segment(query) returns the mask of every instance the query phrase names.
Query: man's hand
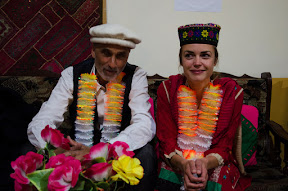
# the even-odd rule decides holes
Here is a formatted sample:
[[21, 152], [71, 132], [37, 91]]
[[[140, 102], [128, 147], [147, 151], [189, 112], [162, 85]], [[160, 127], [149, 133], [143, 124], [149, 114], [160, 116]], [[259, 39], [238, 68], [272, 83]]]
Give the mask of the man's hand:
[[61, 154], [66, 152], [66, 150], [60, 147], [58, 149], [57, 147], [54, 151], [54, 152], [56, 155]]
[[84, 155], [89, 154], [90, 148], [90, 147], [84, 145], [73, 140], [72, 140], [70, 136], [68, 136], [69, 143], [71, 146], [70, 150], [65, 152], [64, 151], [65, 156], [71, 156], [81, 161], [85, 160]]

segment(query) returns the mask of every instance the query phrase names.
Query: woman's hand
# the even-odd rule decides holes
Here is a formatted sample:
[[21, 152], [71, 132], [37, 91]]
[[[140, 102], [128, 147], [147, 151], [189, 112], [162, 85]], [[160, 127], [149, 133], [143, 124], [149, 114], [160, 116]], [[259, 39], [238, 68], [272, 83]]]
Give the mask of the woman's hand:
[[207, 166], [207, 162], [206, 158], [201, 158], [203, 159], [198, 159], [194, 161], [192, 160], [185, 160], [184, 164], [183, 162], [184, 181], [184, 186], [186, 191], [193, 191], [205, 189], [207, 183], [208, 177]]
[[218, 167], [219, 165], [217, 158], [214, 156], [207, 156], [203, 158], [195, 160], [196, 161], [190, 160], [188, 160], [176, 154], [172, 157], [170, 161], [173, 168], [175, 168], [179, 169], [183, 172], [185, 189], [188, 191], [194, 191], [198, 190], [205, 189], [208, 179], [208, 169], [212, 169]]
[[65, 152], [64, 151], [65, 156], [70, 156], [74, 157], [74, 158], [79, 160], [82, 161], [85, 159], [84, 156], [84, 155], [89, 154], [90, 148], [90, 147], [84, 145], [73, 140], [72, 140], [70, 136], [68, 136], [69, 143], [71, 146], [70, 150]]

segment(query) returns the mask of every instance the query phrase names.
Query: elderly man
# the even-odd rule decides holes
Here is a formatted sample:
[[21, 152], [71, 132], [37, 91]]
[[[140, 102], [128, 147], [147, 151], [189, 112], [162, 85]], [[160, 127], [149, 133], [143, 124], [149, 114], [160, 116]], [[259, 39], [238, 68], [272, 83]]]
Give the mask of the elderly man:
[[[156, 129], [154, 120], [149, 111], [150, 107], [146, 74], [140, 67], [127, 63], [130, 51], [141, 41], [138, 36], [126, 28], [122, 26], [114, 24], [105, 24], [91, 27], [89, 31], [91, 36], [90, 40], [92, 44], [92, 58], [85, 61], [74, 66], [69, 67], [62, 72], [58, 83], [55, 87], [48, 101], [43, 104], [39, 112], [28, 126], [28, 138], [33, 145], [39, 148], [43, 148], [45, 144], [41, 137], [41, 132], [47, 124], [53, 128], [57, 128], [64, 120], [63, 114], [69, 109], [70, 114], [74, 125], [71, 136], [70, 142], [74, 148], [65, 155], [71, 155], [81, 160], [83, 156], [89, 151], [89, 146], [100, 142], [106, 142], [113, 143], [117, 141], [126, 142], [131, 150], [135, 151], [135, 156], [140, 160], [144, 170], [144, 176], [139, 185], [128, 188], [134, 190], [153, 190], [156, 173], [156, 160], [154, 150], [149, 143], [154, 137]], [[79, 93], [78, 88], [80, 76], [84, 73], [94, 73], [97, 77], [97, 83], [95, 95], [96, 102], [94, 119], [94, 123], [90, 128], [77, 122], [77, 102]], [[105, 106], [107, 99], [106, 85], [110, 82], [117, 80], [123, 71], [125, 74], [120, 83], [125, 85], [124, 99], [122, 109], [122, 117], [121, 124], [117, 126], [117, 124], [111, 132], [111, 127], [105, 125]]]

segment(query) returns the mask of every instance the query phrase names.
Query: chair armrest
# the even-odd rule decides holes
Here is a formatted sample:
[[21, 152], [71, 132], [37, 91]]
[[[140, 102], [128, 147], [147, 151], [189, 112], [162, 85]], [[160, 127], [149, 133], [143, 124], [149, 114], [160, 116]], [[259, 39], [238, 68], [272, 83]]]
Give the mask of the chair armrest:
[[279, 124], [273, 121], [267, 121], [267, 125], [269, 129], [273, 134], [275, 136], [279, 138], [281, 142], [285, 144], [286, 143], [288, 143], [288, 132]]
[[267, 121], [267, 123], [266, 123], [268, 128], [272, 133], [274, 136], [275, 144], [273, 149], [274, 153], [274, 162], [278, 163], [278, 165], [276, 165], [280, 167], [281, 170], [281, 160], [280, 155], [281, 151], [280, 147], [280, 143], [283, 143], [284, 145], [284, 157], [283, 161], [285, 164], [284, 168], [282, 170], [283, 174], [287, 176], [288, 176], [288, 133], [282, 126], [277, 123], [273, 121]]

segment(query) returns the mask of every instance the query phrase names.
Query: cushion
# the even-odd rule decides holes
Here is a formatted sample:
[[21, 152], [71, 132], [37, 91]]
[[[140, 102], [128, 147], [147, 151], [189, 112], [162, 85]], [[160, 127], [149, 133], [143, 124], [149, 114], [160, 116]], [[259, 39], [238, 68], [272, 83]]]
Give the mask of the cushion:
[[256, 107], [248, 105], [244, 105], [242, 106], [241, 117], [241, 123], [236, 133], [234, 143], [234, 148], [233, 148], [239, 167], [240, 172], [245, 175], [246, 174], [245, 169], [246, 166], [257, 165], [256, 156], [257, 137], [258, 119], [259, 114]]
[[248, 166], [255, 165], [257, 164], [256, 157], [257, 137], [258, 135], [258, 118], [259, 114], [257, 108], [253, 106], [247, 105], [243, 105], [242, 108], [241, 116], [242, 132], [242, 159], [244, 166]]
[[154, 120], [155, 118], [154, 114], [155, 116], [154, 111], [154, 102], [152, 98], [150, 96], [149, 100], [148, 100], [151, 106], [149, 111], [153, 118]]

